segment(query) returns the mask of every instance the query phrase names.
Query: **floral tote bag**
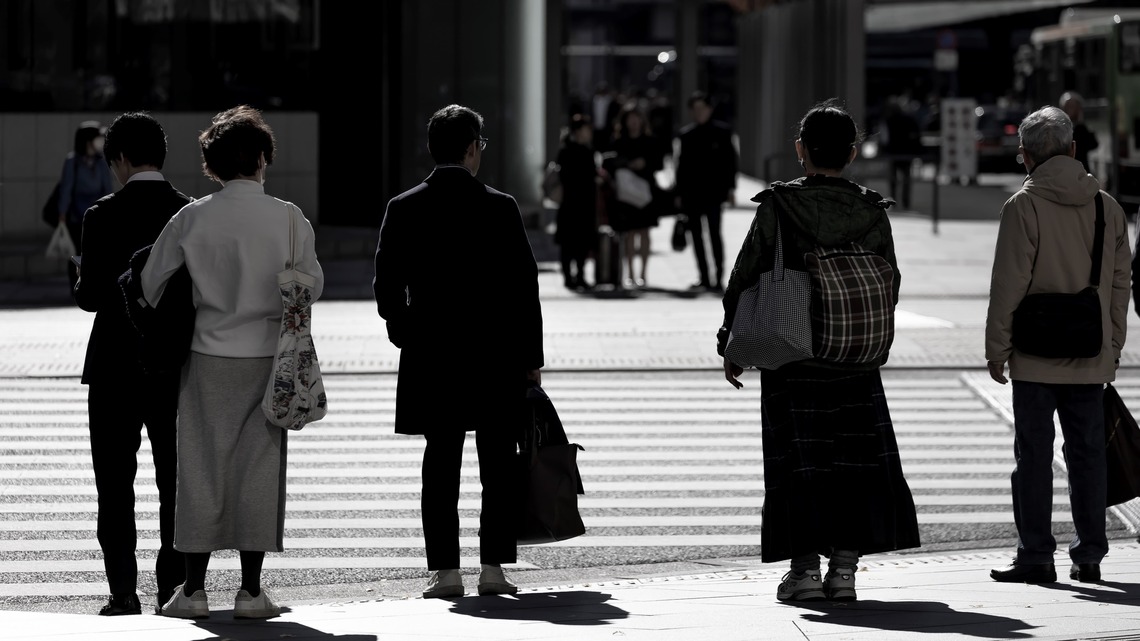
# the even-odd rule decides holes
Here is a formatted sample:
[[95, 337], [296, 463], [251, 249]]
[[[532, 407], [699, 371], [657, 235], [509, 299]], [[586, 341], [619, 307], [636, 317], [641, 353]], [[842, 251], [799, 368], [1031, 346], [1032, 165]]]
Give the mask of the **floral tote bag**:
[[316, 279], [311, 275], [296, 269], [296, 212], [289, 204], [290, 228], [290, 260], [285, 269], [278, 273], [278, 285], [283, 303], [283, 314], [272, 373], [262, 403], [262, 409], [271, 424], [287, 429], [299, 430], [309, 423], [322, 419], [327, 414], [327, 401], [321, 372], [311, 334], [311, 316], [313, 295]]

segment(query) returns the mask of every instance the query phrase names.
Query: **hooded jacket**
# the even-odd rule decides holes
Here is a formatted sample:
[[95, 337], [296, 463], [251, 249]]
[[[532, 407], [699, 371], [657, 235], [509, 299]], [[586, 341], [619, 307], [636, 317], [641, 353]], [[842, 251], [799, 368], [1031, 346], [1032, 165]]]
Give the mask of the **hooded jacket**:
[[[733, 269], [723, 299], [725, 315], [718, 336], [718, 352], [722, 357], [741, 293], [757, 282], [761, 275], [773, 268], [776, 236], [776, 210], [781, 214], [785, 266], [792, 269], [805, 270], [804, 254], [818, 246], [829, 247], [854, 242], [883, 257], [894, 271], [893, 300], [897, 306], [900, 288], [900, 278], [887, 210], [895, 201], [844, 178], [814, 175], [785, 182], [777, 182], [751, 199], [759, 205]], [[836, 364], [815, 360], [801, 361], [794, 364], [828, 369], [873, 370], [887, 361], [886, 354], [879, 364]]]
[[985, 355], [988, 362], [1009, 362], [1010, 379], [1043, 383], [1082, 384], [1108, 383], [1115, 379], [1116, 365], [1125, 341], [1132, 259], [1124, 210], [1112, 197], [1102, 191], [1105, 225], [1099, 291], [1102, 316], [1103, 342], [1100, 354], [1092, 358], [1055, 359], [1024, 354], [1011, 345], [1012, 314], [1026, 295], [1040, 293], [1076, 293], [1089, 285], [1095, 217], [1095, 197], [1101, 186], [1080, 162], [1069, 156], [1056, 156], [1036, 166], [1019, 191], [1007, 200], [1001, 211], [993, 265], [985, 337]]

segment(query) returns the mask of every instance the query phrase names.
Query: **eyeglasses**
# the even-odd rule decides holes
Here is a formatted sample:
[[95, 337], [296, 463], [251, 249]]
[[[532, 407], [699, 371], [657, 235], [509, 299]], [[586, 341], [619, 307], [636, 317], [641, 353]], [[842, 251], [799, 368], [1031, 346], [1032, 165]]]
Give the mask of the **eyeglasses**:
[[486, 147], [489, 140], [490, 139], [480, 136], [477, 139], [477, 140], [480, 151], [485, 150]]

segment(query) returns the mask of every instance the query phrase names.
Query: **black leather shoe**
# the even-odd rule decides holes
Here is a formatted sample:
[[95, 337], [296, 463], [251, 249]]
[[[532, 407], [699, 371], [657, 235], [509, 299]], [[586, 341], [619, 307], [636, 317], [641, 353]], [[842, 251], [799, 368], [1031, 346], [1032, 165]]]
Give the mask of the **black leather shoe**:
[[1055, 582], [1057, 578], [1054, 563], [1038, 564], [1020, 564], [1016, 561], [1003, 568], [995, 568], [991, 570], [990, 575], [993, 580], [1001, 582], [1046, 583]]
[[141, 614], [141, 604], [136, 594], [130, 594], [122, 596], [110, 595], [108, 603], [101, 608], [98, 615], [105, 616], [132, 615]]
[[1070, 579], [1082, 582], [1098, 582], [1101, 578], [1100, 567], [1099, 563], [1082, 563], [1078, 564], [1074, 563], [1071, 567], [1070, 574]]

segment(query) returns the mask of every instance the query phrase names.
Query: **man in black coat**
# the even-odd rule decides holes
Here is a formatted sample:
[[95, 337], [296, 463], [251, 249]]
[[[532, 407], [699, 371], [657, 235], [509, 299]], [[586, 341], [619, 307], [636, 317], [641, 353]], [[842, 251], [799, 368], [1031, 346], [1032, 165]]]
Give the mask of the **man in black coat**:
[[[724, 246], [721, 231], [721, 216], [724, 203], [735, 204], [735, 191], [738, 167], [738, 153], [733, 141], [733, 132], [726, 123], [712, 119], [713, 107], [707, 94], [698, 90], [689, 98], [688, 105], [694, 121], [680, 130], [675, 184], [676, 204], [687, 220], [686, 226], [691, 235], [700, 279], [694, 287], [722, 293], [725, 274]], [[704, 240], [706, 226], [715, 272], [715, 282], [710, 274], [708, 255]]]
[[458, 506], [463, 445], [467, 431], [475, 431], [482, 493], [479, 534], [481, 567], [478, 594], [514, 594], [518, 588], [504, 576], [501, 564], [517, 562], [514, 459], [522, 424], [527, 380], [539, 382], [543, 363], [542, 322], [536, 264], [515, 198], [486, 186], [475, 178], [487, 140], [482, 135], [483, 117], [467, 107], [452, 104], [437, 111], [428, 122], [428, 149], [437, 165], [424, 182], [388, 201], [375, 256], [374, 292], [380, 316], [386, 321], [389, 339], [401, 352], [396, 397], [395, 432], [425, 436], [421, 506], [428, 569], [432, 574], [423, 596], [427, 598], [462, 596]]
[[143, 424], [151, 444], [159, 502], [160, 548], [156, 564], [157, 608], [165, 603], [184, 579], [184, 559], [173, 547], [176, 480], [176, 424], [179, 387], [178, 371], [159, 376], [144, 374], [139, 359], [140, 339], [128, 316], [126, 302], [118, 282], [136, 251], [153, 244], [170, 218], [193, 199], [176, 190], [160, 173], [167, 152], [166, 135], [158, 121], [145, 112], [122, 113], [106, 131], [105, 157], [122, 188], [98, 201], [83, 215], [82, 262], [73, 295], [80, 308], [95, 313], [81, 381], [88, 386], [89, 427], [93, 468], [98, 496], [97, 536], [102, 550], [110, 592], [109, 602], [100, 610], [100, 615], [141, 614], [137, 588], [136, 536], [134, 485]]

